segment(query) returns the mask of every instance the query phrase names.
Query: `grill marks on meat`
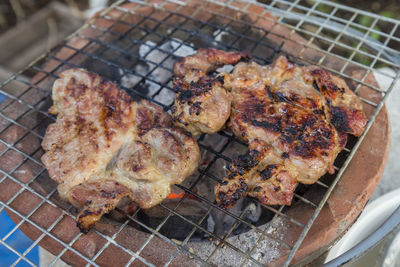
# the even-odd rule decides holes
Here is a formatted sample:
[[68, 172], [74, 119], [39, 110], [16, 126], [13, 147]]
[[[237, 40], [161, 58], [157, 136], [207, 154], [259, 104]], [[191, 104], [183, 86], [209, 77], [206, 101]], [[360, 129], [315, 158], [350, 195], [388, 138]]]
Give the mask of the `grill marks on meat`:
[[243, 162], [239, 157], [228, 169], [228, 173], [221, 184], [216, 186], [215, 193], [219, 204], [226, 207], [232, 206], [236, 200], [246, 195], [258, 198], [263, 204], [290, 205], [297, 182], [308, 184], [314, 183], [327, 172], [334, 173], [333, 164], [336, 157], [346, 144], [348, 133], [359, 137], [363, 132], [367, 122], [360, 100], [347, 86], [343, 80], [316, 66], [303, 67], [292, 64], [284, 57], [279, 57], [271, 66], [262, 66], [255, 63], [240, 63], [236, 65], [231, 75], [225, 74], [224, 85], [233, 95], [230, 127], [235, 135], [248, 143], [250, 151]]
[[366, 126], [366, 118], [364, 113], [362, 110], [362, 106], [361, 102], [351, 90], [347, 86], [344, 80], [331, 74], [328, 71], [312, 66], [308, 68], [310, 73], [314, 78], [315, 82], [325, 101], [325, 103], [328, 107], [329, 114], [331, 118], [331, 122], [340, 133], [347, 133], [357, 136], [361, 136]]
[[224, 87], [224, 77], [220, 76], [215, 77], [208, 74], [225, 64], [234, 64], [243, 59], [249, 59], [249, 54], [242, 52], [227, 52], [220, 50], [210, 48], [208, 49], [199, 49], [195, 55], [185, 57], [174, 65], [174, 75], [173, 86], [177, 91], [177, 95], [172, 112], [173, 120], [175, 124], [184, 128], [189, 131], [194, 135], [198, 135], [202, 133], [212, 134], [220, 130], [228, 119], [230, 115], [232, 96]]
[[180, 183], [197, 169], [200, 156], [198, 145], [189, 133], [179, 128], [171, 127], [171, 117], [159, 107], [143, 100], [134, 102], [127, 93], [117, 88], [115, 84], [102, 80], [99, 76], [82, 69], [70, 69], [60, 74], [61, 78], [55, 81], [52, 96], [54, 104], [49, 111], [53, 114], [58, 114], [56, 122], [49, 125], [42, 143], [45, 153], [42, 158], [51, 178], [59, 183], [58, 190], [61, 197], [82, 209], [77, 218], [80, 229], [86, 232], [103, 214], [113, 210], [123, 197], [129, 197], [143, 208], [149, 208], [161, 202], [170, 192], [170, 184]]

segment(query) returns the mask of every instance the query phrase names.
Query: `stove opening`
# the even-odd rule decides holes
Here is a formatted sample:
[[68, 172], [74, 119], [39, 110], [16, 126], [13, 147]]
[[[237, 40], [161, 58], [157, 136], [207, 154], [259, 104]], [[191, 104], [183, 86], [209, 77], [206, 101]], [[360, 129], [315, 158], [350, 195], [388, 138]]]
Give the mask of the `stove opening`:
[[[247, 198], [240, 199], [228, 212], [235, 216], [228, 214], [214, 207], [208, 212], [207, 205], [200, 200], [188, 193], [186, 197], [183, 201], [181, 200], [185, 193], [182, 189], [181, 193], [171, 193], [170, 197], [162, 202], [162, 204], [147, 210], [140, 210], [137, 214], [137, 219], [153, 229], [157, 229], [163, 222], [163, 224], [159, 231], [163, 235], [171, 239], [182, 241], [194, 231], [190, 239], [192, 241], [199, 241], [212, 238], [207, 232], [197, 229], [194, 224], [198, 224], [202, 228], [220, 237], [224, 235], [233, 228], [232, 235], [237, 235], [246, 232], [251, 229], [249, 225], [238, 221], [234, 216], [240, 217], [244, 221], [255, 226], [263, 225], [273, 218], [274, 213], [263, 207], [254, 200]], [[139, 227], [141, 231], [150, 232], [144, 227]], [[170, 211], [176, 209], [176, 214]], [[210, 195], [211, 200], [216, 198]], [[167, 216], [170, 217], [164, 222]]]

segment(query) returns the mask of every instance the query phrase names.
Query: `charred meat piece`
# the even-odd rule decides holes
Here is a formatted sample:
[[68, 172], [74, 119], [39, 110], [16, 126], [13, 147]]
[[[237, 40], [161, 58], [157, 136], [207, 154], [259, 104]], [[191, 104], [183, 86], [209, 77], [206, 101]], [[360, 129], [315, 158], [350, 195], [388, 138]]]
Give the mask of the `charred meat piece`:
[[174, 65], [174, 75], [173, 86], [177, 91], [177, 95], [172, 112], [173, 120], [176, 125], [184, 128], [195, 135], [206, 133], [210, 134], [218, 131], [224, 126], [230, 115], [232, 95], [224, 89], [224, 76], [218, 76], [216, 77], [209, 74], [225, 64], [234, 64], [243, 59], [248, 59], [250, 54], [243, 52], [227, 52], [211, 48], [207, 49], [199, 49], [195, 55], [185, 57]]
[[114, 83], [101, 80], [99, 75], [80, 69], [71, 69], [60, 73], [60, 79], [55, 81], [52, 93], [53, 105], [48, 112], [57, 115], [57, 120], [47, 128], [42, 146], [46, 153], [41, 158], [52, 179], [59, 183], [58, 190], [61, 197], [82, 209], [77, 218], [80, 229], [86, 231], [99, 220], [102, 215], [112, 210], [123, 197], [129, 197], [144, 209], [158, 204], [170, 194], [170, 184], [180, 183], [197, 169], [200, 156], [198, 145], [192, 135], [181, 128], [171, 127], [171, 117], [159, 107], [143, 100], [138, 102], [133, 101], [127, 93], [118, 89]]
[[244, 196], [251, 196], [259, 199], [261, 203], [268, 205], [290, 205], [297, 182], [296, 177], [286, 170], [283, 159], [276, 154], [272, 147], [263, 141], [256, 140], [250, 144], [248, 153], [237, 158], [228, 167], [228, 173], [222, 183], [216, 186], [215, 191], [218, 202], [225, 207], [230, 207], [239, 199]]
[[239, 198], [244, 195], [256, 197], [264, 204], [282, 204], [289, 205], [297, 182], [308, 184], [314, 183], [327, 172], [334, 173], [333, 163], [336, 157], [346, 144], [348, 134], [359, 136], [363, 133], [367, 122], [360, 100], [347, 86], [343, 80], [316, 66], [301, 67], [291, 63], [284, 57], [279, 57], [272, 65], [262, 66], [255, 63], [240, 63], [235, 66], [232, 75], [225, 75], [224, 87], [231, 89], [233, 99], [230, 126], [234, 134], [249, 144], [251, 164], [247, 164], [247, 168], [241, 169], [242, 161], [235, 161], [230, 168], [230, 172], [215, 189], [218, 204], [227, 207], [231, 206]]

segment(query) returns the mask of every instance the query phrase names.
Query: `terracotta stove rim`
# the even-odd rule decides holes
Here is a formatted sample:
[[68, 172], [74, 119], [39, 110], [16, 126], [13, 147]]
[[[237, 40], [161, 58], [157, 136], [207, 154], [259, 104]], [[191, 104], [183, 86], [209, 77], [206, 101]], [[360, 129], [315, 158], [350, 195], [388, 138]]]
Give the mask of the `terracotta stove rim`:
[[[324, 233], [326, 237], [323, 241], [322, 247], [327, 247], [345, 231], [354, 221], [363, 208], [347, 213], [345, 212], [336, 218], [328, 228], [329, 231]], [[357, 199], [360, 199], [360, 206], [363, 207], [366, 203], [373, 189], [377, 184], [382, 174], [384, 165], [389, 151], [390, 143], [390, 124], [383, 122], [385, 129], [384, 143], [385, 145], [383, 149], [380, 153], [381, 163], [374, 173], [371, 174], [372, 178], [367, 180], [368, 186], [363, 187], [369, 189], [366, 193], [359, 195]], [[295, 262], [300, 263], [308, 259], [311, 254], [318, 255], [320, 250], [315, 249], [315, 243], [322, 240], [306, 240], [299, 250], [296, 255]], [[54, 246], [54, 242], [47, 242], [43, 239], [39, 244], [54, 254], [59, 253], [59, 246]], [[68, 41], [68, 45], [80, 49], [87, 43], [83, 40], [74, 36]], [[115, 224], [108, 221], [104, 221], [100, 223], [99, 228], [107, 232], [112, 232]], [[63, 47], [56, 56], [58, 59], [68, 59], [71, 55], [71, 51]], [[84, 238], [89, 242], [99, 243], [100, 236], [92, 232]], [[51, 71], [63, 63], [53, 60], [46, 65], [45, 70]], [[140, 233], [136, 230], [130, 230], [129, 234], [138, 239], [146, 238], [148, 234]], [[75, 257], [71, 256], [71, 253], [67, 253], [62, 257], [67, 263], [76, 264]], [[37, 231], [30, 227], [24, 227], [25, 231], [31, 238], [35, 239]], [[385, 105], [378, 116], [383, 117], [383, 121], [388, 121], [388, 115]], [[347, 221], [343, 227], [343, 229], [340, 233], [336, 233], [338, 225], [344, 221]], [[135, 2], [121, 6], [128, 9], [138, 6]], [[86, 35], [96, 35], [89, 28], [84, 29]], [[73, 221], [71, 219], [66, 229], [73, 229], [70, 231], [74, 231], [75, 225], [71, 225]], [[19, 221], [19, 217], [8, 210], [14, 221]], [[111, 17], [120, 15], [119, 11], [113, 11], [108, 14]], [[33, 83], [43, 77], [40, 73], [32, 79]], [[337, 187], [332, 194], [331, 199], [340, 194]], [[320, 232], [316, 231], [315, 235], [322, 234], [326, 229], [322, 226]], [[99, 19], [101, 26], [108, 26], [106, 21]], [[329, 213], [328, 203], [324, 207], [324, 212]], [[175, 249], [165, 248], [166, 253], [173, 252]], [[148, 10], [154, 8], [145, 6], [141, 11]], [[82, 254], [86, 253], [83, 245], [77, 249], [82, 249]], [[353, 159], [349, 167], [355, 168]], [[360, 147], [365, 147], [367, 143], [363, 142]], [[338, 186], [342, 184], [346, 182], [341, 180]], [[274, 263], [279, 264], [283, 258]], [[343, 179], [351, 179], [344, 175]], [[297, 38], [302, 38], [295, 34], [293, 35]], [[359, 151], [355, 154], [361, 157]], [[375, 80], [373, 76], [369, 78]]]

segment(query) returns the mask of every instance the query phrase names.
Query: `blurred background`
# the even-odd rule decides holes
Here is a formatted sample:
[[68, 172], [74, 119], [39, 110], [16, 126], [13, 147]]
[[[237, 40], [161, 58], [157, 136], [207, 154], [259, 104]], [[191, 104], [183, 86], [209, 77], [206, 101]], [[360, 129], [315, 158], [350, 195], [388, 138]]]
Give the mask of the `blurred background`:
[[[60, 0], [56, 1], [48, 0], [0, 0], [0, 82], [8, 78], [11, 74], [21, 69], [43, 53], [56, 45], [82, 25], [85, 20], [103, 8], [116, 1], [98, 0]], [[371, 199], [374, 199], [400, 186], [400, 179], [396, 178], [400, 170], [400, 166], [396, 162], [400, 154], [400, 110], [396, 105], [400, 100], [400, 88], [395, 88], [387, 104], [392, 122], [392, 148], [387, 167], [382, 180]], [[400, 5], [398, 0], [351, 0], [344, 3], [349, 6], [391, 18], [400, 19]], [[34, 244], [18, 229], [6, 240], [13, 249], [21, 253]], [[8, 248], [0, 244], [0, 266], [10, 266], [18, 257]], [[15, 226], [4, 211], [0, 212], [0, 238], [4, 238]], [[368, 28], [372, 26], [373, 18], [366, 15], [361, 15], [356, 18], [357, 23]], [[25, 256], [33, 263], [39, 265], [39, 250], [37, 246]], [[392, 27], [381, 21], [372, 27], [379, 32], [390, 33]], [[354, 60], [366, 65], [370, 65], [372, 59], [361, 54], [356, 54]], [[321, 12], [330, 13], [331, 7], [320, 2], [316, 9]], [[374, 32], [368, 36], [378, 41], [385, 42], [384, 37]], [[386, 45], [399, 51], [400, 43], [392, 41]], [[47, 252], [41, 251], [41, 266], [46, 266], [47, 257], [43, 255]], [[304, 0], [301, 4], [311, 6], [316, 2], [313, 0]], [[348, 14], [344, 13], [335, 15], [349, 20]], [[349, 51], [342, 50], [334, 52], [346, 56]], [[400, 26], [394, 31], [394, 36], [400, 36]], [[22, 261], [16, 266], [30, 266], [30, 264]], [[267, 4], [273, 1], [265, 0], [258, 1]], [[385, 65], [376, 65], [375, 68], [385, 68]], [[313, 31], [312, 26], [308, 26], [307, 30]], [[377, 78], [378, 82], [382, 83], [386, 81]], [[0, 102], [3, 100], [0, 93]], [[343, 1], [333, 1], [338, 3]], [[354, 47], [358, 44], [354, 42]]]
[[[85, 0], [81, 1], [73, 0], [0, 0], [0, 52], [0, 67], [3, 71], [16, 71], [20, 69], [39, 55], [52, 47], [71, 33], [81, 25], [83, 21], [99, 10], [115, 2], [115, 0]], [[352, 0], [344, 2], [346, 5], [363, 10], [391, 18], [400, 19], [400, 6], [398, 0], [388, 0], [384, 1], [372, 0]], [[356, 17], [355, 22], [368, 28], [373, 24], [373, 18], [366, 15], [362, 15]], [[372, 29], [389, 34], [392, 29], [391, 25], [380, 20]], [[332, 6], [321, 3], [317, 6], [316, 10], [327, 13], [331, 12]], [[359, 54], [354, 59], [364, 64], [368, 65], [372, 59]], [[384, 42], [384, 37], [374, 32], [369, 37], [379, 41]], [[315, 1], [313, 0], [300, 1], [301, 5], [312, 6]], [[396, 49], [400, 44], [392, 41], [386, 45]], [[345, 19], [349, 19], [350, 13], [334, 14]], [[399, 26], [393, 36], [400, 36], [400, 28]], [[267, 0], [257, 0], [260, 2], [268, 4], [273, 1]], [[344, 55], [350, 51], [343, 51]], [[297, 13], [302, 11], [294, 9]], [[332, 1], [340, 3], [344, 1]]]

